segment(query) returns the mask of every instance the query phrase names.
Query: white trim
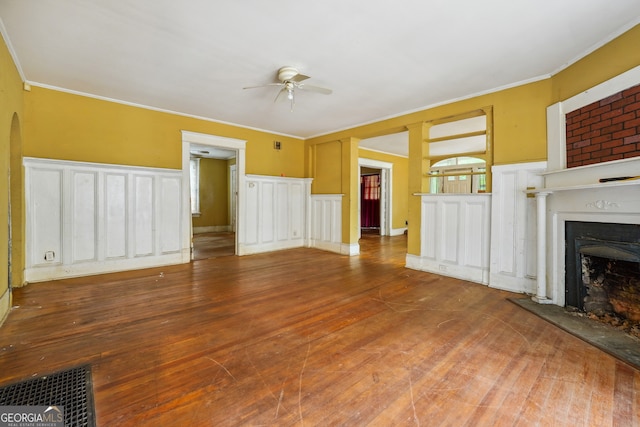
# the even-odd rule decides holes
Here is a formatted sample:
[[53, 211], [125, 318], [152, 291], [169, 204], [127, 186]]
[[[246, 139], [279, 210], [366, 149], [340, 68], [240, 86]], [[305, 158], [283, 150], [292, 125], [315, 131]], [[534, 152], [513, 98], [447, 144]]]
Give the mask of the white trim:
[[636, 17], [631, 22], [624, 26], [618, 29], [607, 37], [601, 40], [584, 51], [577, 55], [567, 62], [552, 72], [551, 77], [566, 69], [594, 52], [630, 30], [637, 25], [640, 24], [640, 18]]
[[[395, 114], [377, 118], [368, 121], [331, 131], [306, 137], [306, 139], [312, 139], [354, 129], [392, 119], [428, 110], [466, 100], [510, 89], [533, 83], [551, 78], [551, 74], [544, 74], [538, 76], [483, 91], [476, 92], [465, 96], [450, 99], [440, 102], [427, 105]], [[385, 154], [396, 155], [392, 153]]]
[[190, 197], [195, 195], [195, 202], [194, 206], [191, 206], [191, 211], [192, 217], [199, 217], [201, 213], [200, 208], [200, 158], [190, 158], [190, 174], [189, 179], [192, 180], [191, 171], [191, 163], [193, 162], [195, 165], [195, 171], [193, 178], [195, 182], [195, 191], [191, 191], [192, 189], [190, 184]]
[[11, 288], [7, 288], [0, 298], [0, 327], [8, 316], [11, 309], [11, 305], [12, 295]]
[[251, 127], [235, 123], [222, 121], [207, 117], [184, 113], [180, 112], [127, 101], [117, 99], [89, 93], [59, 87], [42, 83], [30, 81], [24, 81], [33, 86], [70, 94], [114, 103], [143, 109], [153, 111], [164, 113], [215, 123], [232, 126], [243, 129], [245, 129], [302, 140], [304, 140], [304, 137], [282, 133], [275, 131]]
[[8, 33], [1, 18], [0, 19], [0, 33], [2, 36], [18, 73], [22, 81], [26, 83], [26, 78], [17, 55], [10, 40]]
[[29, 283], [47, 281], [65, 278], [80, 277], [101, 274], [158, 267], [181, 264], [184, 260], [181, 253], [175, 253], [166, 255], [143, 257], [137, 257], [128, 259], [106, 260], [97, 263], [93, 263], [65, 265], [57, 265], [49, 267], [45, 267], [31, 268], [25, 271], [25, 282]]
[[368, 151], [376, 153], [398, 157], [408, 159], [408, 155], [399, 154], [397, 153], [393, 153], [386, 151], [379, 150], [360, 146], [359, 149], [361, 150]]
[[224, 232], [228, 232], [232, 231], [231, 229], [231, 225], [222, 225], [218, 226], [211, 226], [193, 227], [193, 234], [212, 233]]
[[190, 150], [190, 144], [197, 144], [220, 147], [236, 151], [237, 181], [236, 226], [236, 234], [235, 253], [238, 254], [242, 253], [243, 239], [244, 237], [238, 224], [241, 224], [244, 218], [244, 204], [242, 188], [244, 188], [245, 174], [246, 141], [237, 139], [182, 130], [182, 163], [183, 185], [183, 199], [182, 204], [184, 212], [183, 219], [183, 252], [191, 253], [192, 237], [192, 222], [190, 202], [189, 198], [190, 194], [189, 172]]
[[353, 244], [343, 243], [342, 242], [340, 249], [340, 253], [343, 255], [353, 256], [361, 254], [360, 253], [360, 247], [358, 243]]
[[612, 95], [616, 93], [629, 88], [640, 83], [640, 65], [565, 100], [552, 105], [547, 108], [548, 167], [550, 171], [562, 170], [566, 168], [566, 114]]
[[401, 228], [395, 229], [397, 228], [392, 228], [390, 231], [390, 236], [396, 236], [403, 235], [406, 231], [407, 233], [407, 227], [403, 227], [405, 228]]

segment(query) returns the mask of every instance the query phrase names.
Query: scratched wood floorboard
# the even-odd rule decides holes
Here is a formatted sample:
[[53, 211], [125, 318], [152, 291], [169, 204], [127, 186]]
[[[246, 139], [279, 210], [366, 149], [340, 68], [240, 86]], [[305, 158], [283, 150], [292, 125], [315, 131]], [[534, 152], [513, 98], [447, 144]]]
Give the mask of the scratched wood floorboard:
[[85, 363], [92, 365], [98, 426], [315, 426], [319, 425], [526, 426], [640, 426], [640, 372], [542, 320], [506, 300], [515, 295], [468, 282], [404, 268], [406, 237], [362, 236], [360, 256], [348, 257], [311, 249], [299, 249], [242, 257], [217, 257], [195, 261], [190, 264], [33, 284], [14, 290], [14, 308], [0, 331], [0, 385]]

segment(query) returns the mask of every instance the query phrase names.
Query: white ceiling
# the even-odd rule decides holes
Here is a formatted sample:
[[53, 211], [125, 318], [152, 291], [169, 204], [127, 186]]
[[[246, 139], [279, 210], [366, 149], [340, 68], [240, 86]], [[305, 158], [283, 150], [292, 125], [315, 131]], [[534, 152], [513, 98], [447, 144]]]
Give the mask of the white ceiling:
[[[52, 87], [303, 138], [320, 135], [504, 87], [549, 76], [640, 22], [640, 0], [321, 0], [145, 0], [125, 1], [103, 0], [0, 0], [1, 28], [25, 80], [33, 85]], [[293, 113], [286, 102], [274, 103], [277, 87], [243, 90], [244, 86], [274, 83], [279, 66], [296, 66], [301, 73], [311, 76], [308, 84], [331, 88], [333, 95], [298, 91]]]

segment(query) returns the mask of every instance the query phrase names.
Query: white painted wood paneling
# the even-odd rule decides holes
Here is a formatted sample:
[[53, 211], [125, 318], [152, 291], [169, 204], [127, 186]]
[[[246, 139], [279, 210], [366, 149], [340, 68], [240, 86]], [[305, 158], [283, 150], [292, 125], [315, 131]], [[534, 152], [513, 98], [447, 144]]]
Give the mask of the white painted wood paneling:
[[[275, 199], [276, 195], [275, 190], [275, 182], [270, 182], [258, 181], [257, 183], [259, 190], [259, 219], [258, 223], [260, 224], [258, 230], [260, 231], [259, 235], [261, 244], [273, 243], [276, 232], [277, 224], [275, 220], [277, 216], [275, 210], [278, 202]], [[287, 200], [286, 197], [281, 202], [286, 204]]]
[[[27, 256], [26, 268], [51, 265], [58, 265], [62, 263], [62, 238], [63, 232], [62, 209], [62, 185], [63, 181], [62, 170], [44, 167], [34, 170], [27, 170], [25, 176], [25, 199], [27, 207], [26, 229], [27, 245], [26, 252]], [[45, 254], [51, 254], [51, 260], [45, 260]]]
[[426, 199], [423, 198], [422, 202], [421, 217], [421, 225], [422, 229], [421, 240], [421, 257], [426, 258], [432, 261], [436, 261], [436, 244], [439, 239], [438, 235], [439, 231], [437, 226], [437, 214], [438, 200], [430, 198]]
[[25, 280], [30, 282], [179, 263], [185, 262], [181, 245], [183, 240], [181, 211], [182, 189], [182, 171], [174, 170], [39, 159], [25, 157], [26, 207], [26, 258]]
[[320, 249], [338, 253], [343, 253], [342, 246], [342, 229], [341, 224], [342, 200], [343, 196], [339, 194], [334, 195], [311, 195], [311, 202], [312, 206], [311, 211], [311, 235], [310, 246]]
[[419, 258], [407, 256], [407, 267], [463, 279], [488, 285], [489, 273], [489, 262], [488, 255], [490, 244], [490, 214], [491, 194], [423, 194], [421, 205], [421, 253]]
[[242, 255], [298, 247], [308, 246], [309, 236], [308, 226], [309, 222], [310, 190], [311, 179], [305, 178], [295, 178], [254, 175], [246, 175], [245, 180], [245, 187], [244, 191], [247, 209], [244, 219], [239, 225], [244, 240], [239, 242], [238, 254]]
[[[488, 243], [490, 238], [489, 229], [485, 224], [490, 224], [489, 212], [485, 200], [471, 200], [465, 204], [466, 210], [464, 217], [463, 229], [460, 238], [460, 242], [462, 246], [464, 265], [471, 268], [484, 269], [488, 264], [488, 252], [485, 247]], [[480, 244], [467, 244], [467, 242], [476, 242]]]
[[97, 255], [97, 172], [71, 171], [71, 184], [70, 188], [71, 200], [71, 222], [70, 220], [71, 231], [72, 263], [87, 261], [96, 261]]
[[103, 212], [105, 231], [104, 235], [105, 243], [105, 259], [112, 259], [123, 258], [127, 256], [127, 212], [128, 208], [127, 203], [129, 191], [127, 183], [128, 175], [121, 173], [111, 173], [107, 172], [105, 175], [105, 193], [104, 214]]
[[275, 200], [281, 201], [285, 200], [289, 203], [285, 204], [279, 203], [275, 205], [276, 219], [276, 237], [279, 242], [285, 241], [291, 238], [292, 239], [295, 237], [292, 232], [293, 230], [293, 224], [291, 224], [289, 216], [289, 211], [291, 208], [295, 209], [295, 190], [298, 186], [292, 183], [290, 184], [280, 182], [276, 184], [276, 195]]
[[442, 214], [436, 218], [437, 222], [442, 226], [439, 242], [439, 246], [441, 250], [440, 255], [440, 259], [447, 262], [455, 264], [460, 264], [460, 255], [459, 250], [462, 246], [459, 246], [460, 240], [459, 228], [461, 221], [465, 219], [460, 216], [460, 200], [452, 200], [444, 199], [439, 201]]
[[[181, 237], [180, 228], [175, 225], [180, 223], [180, 217], [181, 207], [179, 203], [160, 203], [158, 209], [160, 216], [159, 222], [161, 230], [165, 230], [160, 235], [160, 247], [159, 252], [163, 254], [179, 253], [181, 249]], [[161, 187], [159, 200], [180, 200], [181, 194], [181, 179], [176, 176], [172, 177], [162, 176], [158, 181]]]
[[239, 244], [248, 246], [257, 245], [259, 241], [258, 238], [259, 223], [257, 219], [258, 212], [260, 205], [259, 201], [260, 189], [259, 185], [254, 181], [247, 182], [246, 183], [245, 199], [246, 201], [246, 216], [241, 219], [239, 231], [244, 231], [244, 240]]
[[546, 162], [527, 163], [493, 166], [491, 235], [490, 266], [490, 286], [520, 293], [535, 293], [536, 257], [536, 211], [535, 200], [527, 197], [525, 191], [529, 188], [539, 188], [543, 186], [544, 181], [540, 174], [546, 170]]
[[[298, 212], [296, 206], [300, 206], [306, 203], [309, 204], [309, 196], [305, 191], [305, 185], [301, 183], [293, 183], [290, 188], [291, 198], [291, 206], [286, 207], [287, 215], [291, 212]], [[303, 240], [305, 235], [305, 229], [310, 228], [305, 225], [309, 223], [309, 214], [304, 215], [298, 214], [296, 215], [291, 215], [290, 219], [288, 222], [291, 228], [290, 232], [292, 240]]]
[[154, 197], [153, 176], [146, 176], [134, 175], [134, 210], [133, 214], [134, 222], [134, 255], [139, 257], [152, 255], [154, 247], [154, 201]]

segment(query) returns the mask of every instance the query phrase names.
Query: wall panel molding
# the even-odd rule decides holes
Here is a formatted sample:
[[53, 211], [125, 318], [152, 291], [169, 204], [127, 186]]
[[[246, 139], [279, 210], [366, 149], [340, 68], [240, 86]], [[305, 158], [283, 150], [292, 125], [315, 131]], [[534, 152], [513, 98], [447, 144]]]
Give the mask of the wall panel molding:
[[419, 257], [407, 254], [406, 267], [485, 284], [489, 283], [489, 265], [491, 194], [421, 194], [421, 253]]
[[524, 293], [535, 293], [536, 273], [536, 206], [534, 198], [527, 197], [525, 191], [529, 188], [541, 188], [544, 184], [544, 179], [541, 175], [546, 169], [546, 162], [527, 163], [495, 166], [492, 169], [493, 173], [490, 266], [490, 286], [515, 292]]
[[351, 248], [344, 248], [342, 244], [342, 216], [342, 201], [343, 195], [339, 194], [330, 194], [328, 195], [311, 195], [311, 233], [310, 246], [316, 248], [333, 252], [347, 254], [351, 255]]
[[245, 213], [239, 224], [242, 240], [238, 242], [238, 255], [244, 255], [300, 247], [305, 247], [309, 245], [309, 231], [308, 226], [310, 222], [309, 214], [311, 178], [296, 178], [254, 175], [246, 175], [244, 182], [244, 189], [246, 208]]
[[190, 257], [181, 249], [182, 235], [181, 227], [182, 173], [178, 170], [89, 163], [33, 158], [25, 158], [26, 244], [26, 258], [25, 281], [31, 282], [188, 262]]

